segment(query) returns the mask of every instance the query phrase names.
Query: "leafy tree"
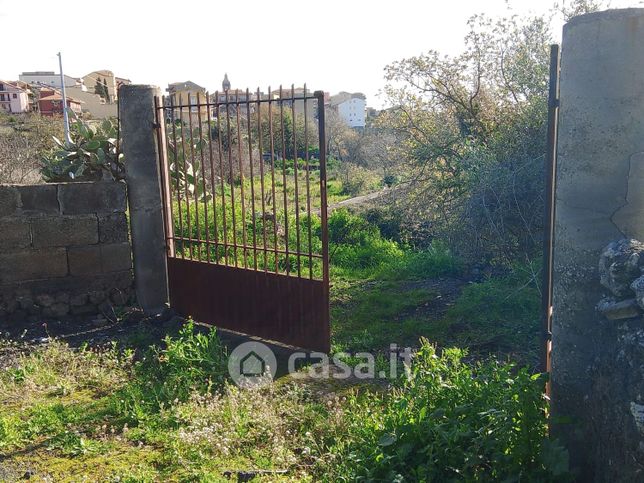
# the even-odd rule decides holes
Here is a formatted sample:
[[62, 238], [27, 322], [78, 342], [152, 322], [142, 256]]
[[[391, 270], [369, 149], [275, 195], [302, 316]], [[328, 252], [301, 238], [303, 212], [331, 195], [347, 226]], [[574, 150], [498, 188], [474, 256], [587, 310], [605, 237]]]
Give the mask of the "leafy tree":
[[403, 162], [403, 184], [397, 194], [396, 209], [406, 211], [411, 231], [415, 222], [429, 222], [433, 227], [433, 235], [445, 236], [475, 258], [508, 261], [519, 255], [531, 257], [537, 253], [540, 239], [542, 205], [541, 201], [546, 124], [550, 33], [550, 16], [522, 18], [512, 17], [493, 21], [483, 16], [474, 16], [469, 21], [469, 32], [465, 39], [465, 52], [456, 56], [443, 56], [434, 51], [393, 63], [386, 67], [386, 96], [393, 107], [380, 115], [376, 125], [393, 134], [398, 141], [391, 154]]
[[354, 130], [341, 118], [337, 111], [333, 109], [328, 109], [325, 115], [325, 131], [327, 143], [327, 154], [339, 160], [346, 160], [348, 156], [347, 149], [347, 142], [356, 135]]
[[610, 6], [603, 0], [571, 0], [567, 2], [563, 0], [561, 4], [556, 4], [556, 8], [563, 16], [565, 21], [569, 21], [572, 17], [605, 9]]
[[101, 80], [100, 76], [99, 78], [98, 76], [95, 86], [94, 92], [105, 100], [105, 102], [109, 103], [110, 99], [109, 97], [109, 93], [107, 84], [106, 79]]
[[[318, 149], [318, 141], [317, 122], [309, 118], [305, 125], [304, 114], [296, 114], [295, 122], [289, 105], [284, 104], [282, 111], [278, 103], [274, 103], [270, 115], [267, 104], [263, 104], [259, 112], [262, 135], [262, 148], [264, 153], [271, 153], [271, 131], [274, 156], [278, 159], [284, 158], [290, 160], [297, 158], [304, 158], [307, 151], [311, 153]], [[256, 140], [258, 133], [253, 133]], [[295, 147], [293, 141], [295, 135]]]
[[104, 77], [103, 82], [103, 92], [105, 100], [109, 103], [110, 101], [110, 97], [106, 79]]
[[96, 82], [94, 90], [95, 94], [99, 95], [102, 98], [104, 98], [104, 94], [103, 85], [101, 82], [101, 78], [99, 77]]

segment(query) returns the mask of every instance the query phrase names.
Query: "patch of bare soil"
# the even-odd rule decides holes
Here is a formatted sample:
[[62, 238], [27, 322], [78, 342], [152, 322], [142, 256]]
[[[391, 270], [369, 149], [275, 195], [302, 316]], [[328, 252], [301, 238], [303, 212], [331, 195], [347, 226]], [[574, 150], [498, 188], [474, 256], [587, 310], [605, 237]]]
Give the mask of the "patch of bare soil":
[[[22, 324], [18, 323], [4, 324], [0, 327], [0, 335], [4, 340], [7, 347], [11, 347], [10, 341], [22, 348], [45, 343], [52, 339], [62, 340], [72, 347], [78, 347], [85, 344], [94, 347], [101, 346], [115, 342], [136, 346], [139, 339], [142, 344], [148, 345], [160, 341], [167, 334], [176, 333], [184, 320], [169, 310], [157, 316], [147, 317], [138, 309], [130, 309], [118, 315], [114, 314], [88, 316], [59, 319], [44, 319], [39, 323], [26, 322]], [[0, 362], [3, 357], [0, 351]]]
[[443, 317], [449, 308], [455, 303], [463, 288], [468, 282], [462, 278], [444, 277], [439, 278], [405, 282], [401, 287], [401, 291], [421, 290], [436, 293], [436, 296], [431, 300], [423, 304], [418, 306], [412, 310], [401, 313], [398, 318], [404, 318], [412, 315], [431, 320], [437, 320]]

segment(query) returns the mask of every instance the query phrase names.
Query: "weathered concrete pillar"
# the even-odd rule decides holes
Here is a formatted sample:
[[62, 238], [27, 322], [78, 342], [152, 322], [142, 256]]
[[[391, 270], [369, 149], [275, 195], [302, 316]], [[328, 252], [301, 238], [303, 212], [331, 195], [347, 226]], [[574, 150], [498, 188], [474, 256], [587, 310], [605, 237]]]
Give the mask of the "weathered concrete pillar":
[[598, 267], [601, 250], [611, 242], [624, 238], [644, 239], [644, 68], [644, 9], [624, 9], [594, 13], [574, 18], [564, 26], [561, 67], [556, 219], [552, 378], [552, 432], [570, 449], [572, 466], [581, 481], [644, 481], [644, 436], [633, 409], [644, 403], [644, 323], [641, 317], [610, 321], [600, 315], [595, 307], [608, 290], [600, 285]]
[[147, 314], [158, 313], [164, 309], [168, 301], [168, 292], [166, 250], [157, 143], [154, 126], [156, 121], [154, 99], [160, 92], [157, 87], [142, 85], [128, 85], [119, 88], [119, 96], [123, 149], [126, 161], [126, 173], [134, 266], [135, 286], [138, 302]]

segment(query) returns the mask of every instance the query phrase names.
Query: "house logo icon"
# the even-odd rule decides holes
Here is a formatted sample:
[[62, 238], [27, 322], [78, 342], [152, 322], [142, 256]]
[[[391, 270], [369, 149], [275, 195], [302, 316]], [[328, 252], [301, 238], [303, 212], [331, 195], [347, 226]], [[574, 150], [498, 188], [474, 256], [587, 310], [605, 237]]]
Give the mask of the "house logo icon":
[[277, 366], [275, 355], [268, 346], [259, 342], [252, 341], [243, 343], [236, 347], [230, 354], [228, 362], [229, 373], [234, 382], [241, 387], [256, 386], [270, 382], [274, 378]]
[[259, 355], [252, 351], [243, 358], [240, 363], [241, 365], [241, 374], [245, 377], [259, 377], [266, 373], [266, 363]]

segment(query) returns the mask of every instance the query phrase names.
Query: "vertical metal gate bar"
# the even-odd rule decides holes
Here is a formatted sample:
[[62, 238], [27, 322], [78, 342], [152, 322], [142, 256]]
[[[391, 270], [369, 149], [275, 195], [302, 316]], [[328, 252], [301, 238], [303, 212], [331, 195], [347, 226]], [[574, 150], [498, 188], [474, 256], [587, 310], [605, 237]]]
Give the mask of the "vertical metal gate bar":
[[[189, 248], [189, 253], [190, 259], [194, 259], [193, 249], [193, 245], [191, 241], [192, 236], [191, 223], [192, 225], [191, 217], [190, 200], [189, 191], [186, 174], [188, 172], [187, 167], [185, 144], [185, 136], [184, 132], [185, 128], [185, 123], [183, 119], [183, 95], [179, 94], [179, 117], [181, 125], [180, 131], [181, 135], [181, 140], [183, 164], [183, 172], [184, 174], [183, 179], [186, 207], [186, 218], [188, 234], [187, 237], [183, 232], [181, 235], [185, 241], [186, 237], [188, 239], [187, 243]], [[178, 196], [181, 196], [180, 191]], [[186, 244], [186, 241], [182, 242]]]
[[210, 182], [212, 194], [213, 226], [215, 251], [214, 249], [214, 260], [217, 265], [219, 263], [219, 259], [218, 255], [219, 251], [218, 224], [218, 220], [216, 202], [216, 197], [215, 166], [213, 158], [212, 137], [212, 128], [210, 94], [206, 91], [206, 105], [207, 113], [208, 135], [209, 156], [210, 176]]
[[298, 277], [301, 277], [301, 251], [300, 228], [299, 200], [298, 179], [298, 161], [297, 138], [296, 131], [297, 133], [297, 118], [295, 106], [295, 91], [294, 84], [292, 84], [291, 91], [292, 130], [293, 136], [293, 151], [294, 173], [295, 211], [296, 248], [297, 256], [297, 273]]
[[322, 263], [323, 281], [326, 288], [328, 298], [329, 270], [329, 257], [327, 215], [326, 166], [326, 149], [325, 118], [324, 92], [317, 90], [314, 94], [317, 98], [317, 106], [319, 129], [320, 173], [320, 205], [322, 236]]
[[221, 135], [220, 110], [219, 105], [219, 94], [217, 90], [215, 93], [216, 101], [215, 105], [216, 107], [217, 129], [218, 147], [218, 154], [220, 170], [221, 200], [222, 198], [222, 221], [223, 235], [224, 257], [225, 264], [228, 265], [228, 245], [227, 222], [227, 218], [225, 196], [223, 157]]
[[309, 279], [313, 279], [312, 236], [312, 222], [310, 184], [309, 144], [308, 141], [308, 117], [307, 106], [308, 102], [307, 95], [307, 89], [306, 84], [304, 84], [303, 93], [304, 103], [303, 107], [304, 121], [304, 135], [305, 157], [306, 185], [308, 232], [308, 252], [309, 274]]
[[[176, 121], [175, 114], [174, 97], [171, 95], [169, 99], [170, 103], [170, 109], [172, 128], [172, 147], [174, 159], [175, 177], [177, 189], [177, 197], [179, 229], [179, 234], [181, 238], [183, 235], [183, 217], [180, 194], [180, 181], [179, 166], [177, 142], [176, 129]], [[184, 242], [181, 240], [181, 248], [180, 252], [181, 258], [185, 258], [184, 247]], [[171, 206], [173, 202], [172, 196], [170, 199]], [[172, 218], [173, 222], [174, 224], [174, 218]]]
[[286, 172], [286, 151], [285, 134], [283, 92], [281, 84], [279, 90], [280, 104], [280, 118], [281, 136], [282, 158], [282, 168], [283, 190], [283, 201], [285, 241], [285, 262], [286, 276], [290, 275], [289, 237], [288, 206], [287, 184], [288, 182]]
[[267, 237], [266, 226], [267, 220], [265, 194], [265, 180], [263, 148], [262, 139], [263, 135], [261, 123], [261, 93], [259, 87], [257, 90], [257, 121], [258, 143], [260, 170], [260, 187], [261, 195], [262, 217], [262, 227], [263, 249], [263, 261], [264, 271], [267, 272], [267, 260], [268, 256], [267, 247]]
[[[188, 236], [192, 239], [197, 240], [197, 260], [201, 260], [201, 234], [199, 216], [199, 201], [197, 198], [197, 187], [199, 186], [199, 182], [197, 179], [197, 174], [195, 170], [196, 165], [195, 162], [195, 154], [194, 133], [192, 125], [192, 101], [190, 98], [190, 94], [188, 94], [188, 128], [190, 132], [190, 136], [188, 138], [190, 141], [190, 162], [192, 163], [193, 195], [195, 203], [195, 227], [197, 230], [197, 235], [195, 238], [191, 232]], [[188, 203], [190, 203], [190, 198], [188, 198]]]
[[[206, 259], [207, 263], [211, 263], [210, 256], [210, 240], [208, 214], [208, 203], [206, 197], [207, 190], [206, 185], [206, 169], [203, 148], [203, 141], [204, 143], [202, 124], [202, 114], [201, 112], [202, 106], [200, 93], [198, 91], [197, 96], [198, 122], [199, 137], [198, 142], [199, 142], [200, 162], [200, 169], [202, 180], [202, 195], [199, 200], [198, 203], [203, 201], [204, 223], [205, 237]], [[195, 174], [195, 191], [196, 189], [196, 184], [198, 181]]]
[[[554, 238], [554, 228], [556, 204], [555, 199], [555, 185], [556, 181], [558, 112], [559, 106], [559, 74], [560, 52], [558, 45], [551, 45], [550, 54], [550, 68], [548, 114], [547, 147], [545, 173], [545, 218], [543, 261], [542, 306], [542, 345], [540, 353], [541, 372], [550, 372], [550, 359], [552, 319], [552, 301]], [[546, 390], [549, 394], [549, 384]]]
[[237, 243], [237, 237], [236, 233], [237, 229], [237, 223], [235, 209], [235, 198], [234, 179], [233, 181], [234, 173], [232, 154], [232, 138], [231, 129], [230, 112], [229, 95], [228, 90], [225, 91], [226, 111], [227, 146], [228, 164], [229, 172], [228, 177], [228, 181], [230, 188], [231, 197], [230, 201], [231, 207], [232, 234], [234, 265], [238, 268]]
[[[201, 261], [201, 238], [200, 227], [199, 212], [198, 191], [197, 193], [198, 182], [195, 169], [196, 165], [195, 160], [195, 149], [192, 117], [193, 107], [189, 93], [188, 95], [188, 103], [187, 107], [188, 111], [188, 120], [190, 149], [190, 157], [192, 165], [193, 187], [193, 197], [195, 204], [194, 210], [195, 216], [195, 227], [197, 231], [197, 235], [195, 238], [192, 233], [189, 233], [189, 238], [194, 239], [197, 241], [196, 245], [197, 259]], [[190, 203], [190, 199], [188, 197], [188, 203]], [[188, 184], [188, 179], [185, 180]]]
[[246, 221], [245, 199], [244, 180], [242, 156], [241, 137], [240, 108], [239, 91], [238, 88], [235, 92], [235, 98], [236, 102], [235, 106], [236, 116], [237, 142], [238, 159], [240, 182], [240, 189], [242, 232], [243, 258], [243, 264], [244, 268], [247, 268], [247, 244]]
[[277, 227], [277, 205], [275, 181], [275, 155], [273, 122], [272, 103], [273, 102], [271, 88], [270, 85], [268, 89], [269, 95], [268, 109], [269, 127], [270, 150], [271, 170], [271, 178], [273, 213], [272, 217], [273, 225], [273, 246], [275, 258], [274, 262], [275, 266], [274, 269], [275, 273], [279, 273], [279, 259], [278, 250]]
[[253, 266], [256, 271], [258, 267], [257, 258], [257, 247], [256, 224], [255, 190], [254, 185], [255, 185], [255, 181], [253, 165], [253, 155], [251, 125], [251, 107], [250, 109], [251, 102], [249, 89], [246, 89], [246, 105], [247, 127], [249, 158], [250, 181], [251, 201], [252, 221], [253, 259]]

